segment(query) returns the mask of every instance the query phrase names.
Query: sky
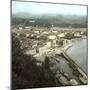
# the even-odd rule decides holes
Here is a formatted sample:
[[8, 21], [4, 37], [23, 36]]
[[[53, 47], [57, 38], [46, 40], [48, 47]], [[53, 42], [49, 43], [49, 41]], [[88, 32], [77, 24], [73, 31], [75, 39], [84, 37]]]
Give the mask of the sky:
[[81, 15], [82, 16], [87, 15], [87, 6], [75, 5], [60, 4], [54, 4], [46, 3], [42, 3], [28, 2], [24, 2], [12, 1], [12, 14], [21, 13], [23, 12], [33, 14], [57, 14], [72, 15]]

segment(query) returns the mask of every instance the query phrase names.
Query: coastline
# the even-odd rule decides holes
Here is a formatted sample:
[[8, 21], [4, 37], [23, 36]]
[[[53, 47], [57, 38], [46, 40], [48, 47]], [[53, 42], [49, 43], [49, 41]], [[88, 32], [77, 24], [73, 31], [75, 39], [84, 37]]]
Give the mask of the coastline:
[[[65, 52], [70, 48], [73, 46], [73, 42], [85, 39], [88, 39], [88, 37], [83, 37], [85, 38], [79, 38], [71, 39], [71, 43], [66, 45], [64, 48], [67, 50], [64, 50]], [[70, 44], [71, 44], [71, 45], [70, 46]], [[66, 47], [68, 48], [65, 48]]]
[[[72, 56], [66, 52], [68, 51], [66, 50], [72, 49], [70, 48], [74, 47], [74, 44], [73, 43], [75, 42], [78, 42], [78, 40], [84, 40], [81, 38], [77, 39], [74, 39], [74, 42], [73, 42], [72, 41], [72, 45], [67, 47], [64, 51], [65, 55], [66, 53], [68, 57], [69, 56], [72, 60], [73, 59], [74, 62], [77, 63], [78, 63], [77, 60], [78, 59], [72, 58]], [[82, 68], [83, 71], [82, 65], [81, 67], [82, 64], [79, 63], [81, 68]], [[84, 68], [84, 70], [87, 74], [87, 70], [86, 72]], [[83, 38], [86, 39], [87, 41], [87, 38]], [[74, 55], [73, 54], [73, 56], [74, 56]], [[78, 54], [78, 56], [79, 56], [79, 55]], [[85, 66], [85, 65], [84, 64], [84, 66]]]

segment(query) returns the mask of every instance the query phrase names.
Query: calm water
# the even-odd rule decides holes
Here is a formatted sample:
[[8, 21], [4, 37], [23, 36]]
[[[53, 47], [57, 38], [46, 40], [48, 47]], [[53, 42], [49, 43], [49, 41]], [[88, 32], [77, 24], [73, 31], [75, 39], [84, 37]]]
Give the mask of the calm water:
[[67, 55], [68, 55], [82, 68], [87, 74], [88, 64], [88, 58], [87, 45], [87, 39], [82, 39], [84, 40], [77, 40], [73, 41], [73, 46], [66, 51]]

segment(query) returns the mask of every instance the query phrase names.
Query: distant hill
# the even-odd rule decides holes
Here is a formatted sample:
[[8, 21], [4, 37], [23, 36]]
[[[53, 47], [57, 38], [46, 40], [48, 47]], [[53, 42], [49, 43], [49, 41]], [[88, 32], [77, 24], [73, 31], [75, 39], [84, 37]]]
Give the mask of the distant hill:
[[58, 26], [67, 26], [71, 25], [72, 26], [76, 26], [77, 27], [78, 26], [83, 27], [87, 27], [87, 16], [83, 16], [71, 15], [46, 15], [48, 14], [41, 15], [37, 15], [26, 13], [16, 13], [18, 14], [13, 14], [12, 17], [12, 23], [14, 24], [18, 24], [22, 23], [20, 24], [25, 23], [31, 25], [33, 25], [28, 21], [33, 20], [36, 22], [32, 24], [37, 25], [35, 24], [40, 25], [42, 26], [43, 25], [49, 26], [53, 24], [53, 25]]

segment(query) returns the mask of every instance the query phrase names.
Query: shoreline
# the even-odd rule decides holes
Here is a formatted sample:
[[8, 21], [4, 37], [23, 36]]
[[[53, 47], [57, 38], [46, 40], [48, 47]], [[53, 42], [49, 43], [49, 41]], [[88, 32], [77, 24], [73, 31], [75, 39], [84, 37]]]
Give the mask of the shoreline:
[[[79, 38], [71, 39], [71, 45], [72, 43], [71, 47], [70, 44], [67, 44], [65, 47], [67, 47], [65, 51], [64, 49], [65, 52], [70, 48], [73, 46], [73, 42], [75, 42], [76, 40], [76, 42], [80, 40], [87, 39], [89, 38], [87, 37], [83, 38]], [[68, 45], [68, 48], [67, 46]]]
[[[71, 57], [72, 56], [67, 54], [67, 50], [68, 50], [71, 48], [75, 45], [73, 44], [73, 46], [68, 47], [64, 51], [65, 54], [67, 54], [68, 57], [70, 57], [71, 59], [73, 59], [74, 62], [77, 63], [75, 62], [76, 59], [74, 59]], [[83, 40], [86, 39], [87, 40], [87, 38], [84, 38], [85, 39], [79, 38], [79, 40]], [[78, 42], [78, 39], [74, 39], [75, 40], [75, 42]], [[74, 42], [71, 42], [74, 43]], [[82, 68], [82, 67], [81, 67]], [[83, 69], [82, 69], [83, 70]], [[86, 73], [87, 73], [87, 72]]]

